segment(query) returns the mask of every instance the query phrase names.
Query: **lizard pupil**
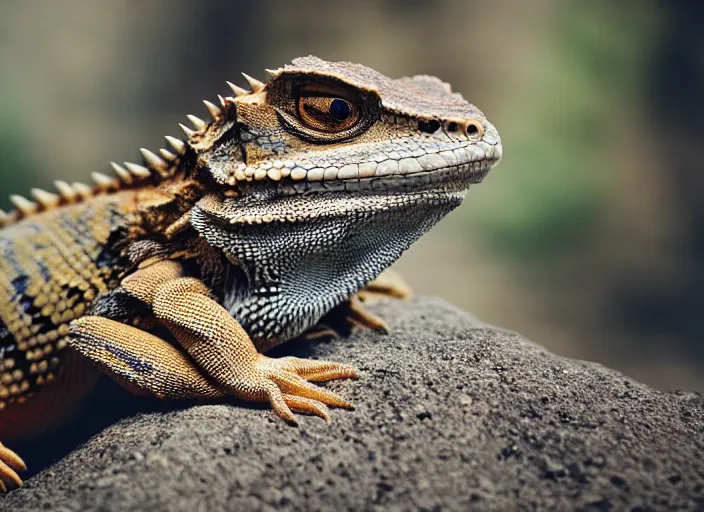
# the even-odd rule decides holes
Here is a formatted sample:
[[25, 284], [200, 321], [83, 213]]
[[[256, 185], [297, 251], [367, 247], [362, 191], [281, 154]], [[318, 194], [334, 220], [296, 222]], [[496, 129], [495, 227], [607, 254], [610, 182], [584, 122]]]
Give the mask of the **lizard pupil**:
[[349, 118], [351, 112], [349, 104], [345, 101], [340, 99], [335, 99], [330, 103], [329, 112], [334, 119], [338, 121], [343, 121]]

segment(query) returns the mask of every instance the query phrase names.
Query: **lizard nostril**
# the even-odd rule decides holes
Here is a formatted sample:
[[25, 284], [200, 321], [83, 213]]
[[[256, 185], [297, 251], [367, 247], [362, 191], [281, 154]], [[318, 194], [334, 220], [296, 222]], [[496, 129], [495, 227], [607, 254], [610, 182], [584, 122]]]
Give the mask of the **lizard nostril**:
[[473, 119], [468, 121], [465, 127], [467, 135], [472, 138], [477, 138], [477, 139], [482, 137], [484, 132], [483, 125], [478, 121]]
[[440, 127], [440, 123], [436, 120], [418, 120], [418, 126], [419, 130], [423, 131], [423, 132], [432, 134], [436, 132]]

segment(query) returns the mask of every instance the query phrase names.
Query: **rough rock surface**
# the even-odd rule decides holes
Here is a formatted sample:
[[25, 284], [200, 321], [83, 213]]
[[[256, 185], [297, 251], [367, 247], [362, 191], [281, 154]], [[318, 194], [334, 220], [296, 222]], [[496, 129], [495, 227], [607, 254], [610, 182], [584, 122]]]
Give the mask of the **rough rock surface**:
[[[290, 344], [286, 353], [357, 363], [363, 374], [362, 380], [329, 384], [358, 406], [355, 412], [334, 410], [331, 427], [317, 418], [303, 417], [299, 428], [288, 427], [268, 410], [229, 403], [183, 406], [129, 398], [112, 388], [83, 415], [82, 425], [101, 416], [97, 411], [107, 404], [113, 415], [107, 427], [26, 482], [25, 487], [0, 500], [2, 510], [373, 510], [658, 510], [669, 509], [704, 510], [704, 401], [698, 393], [661, 393], [596, 364], [559, 358], [513, 333], [491, 327], [439, 300], [422, 298], [409, 303], [389, 302], [374, 307], [390, 324], [394, 333], [385, 337], [361, 331], [348, 338], [314, 344]], [[65, 433], [54, 438], [52, 446], [71, 436]]]

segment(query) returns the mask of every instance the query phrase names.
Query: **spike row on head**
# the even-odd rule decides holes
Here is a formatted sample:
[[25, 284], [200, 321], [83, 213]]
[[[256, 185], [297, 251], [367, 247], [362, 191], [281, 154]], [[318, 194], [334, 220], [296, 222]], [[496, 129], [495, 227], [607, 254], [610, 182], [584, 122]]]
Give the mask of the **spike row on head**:
[[263, 90], [265, 86], [266, 85], [262, 82], [250, 76], [245, 73], [241, 73], [250, 86], [252, 90], [253, 93], [257, 93]]
[[149, 150], [145, 148], [140, 148], [141, 153], [147, 166], [148, 167], [157, 170], [163, 170], [169, 167], [168, 166], [167, 162], [159, 156]]
[[[251, 87], [251, 92], [238, 86], [231, 82], [227, 81], [227, 85], [231, 88], [235, 96], [241, 96], [262, 91], [266, 87], [264, 83], [244, 73], [241, 73]], [[184, 133], [189, 139], [206, 129], [208, 125], [204, 120], [194, 115], [190, 114], [186, 116], [195, 129], [193, 129], [183, 124], [179, 124]], [[223, 112], [222, 108], [207, 100], [202, 100], [213, 121], [220, 121]], [[234, 98], [225, 98], [220, 95], [217, 95], [222, 106], [226, 108], [228, 100], [234, 101]], [[268, 76], [275, 77], [279, 71], [266, 69]], [[180, 150], [174, 146], [180, 154]], [[171, 139], [167, 137], [171, 143]]]
[[179, 123], [179, 125], [183, 131], [186, 136], [190, 138], [196, 134], [198, 133], [183, 124]]
[[166, 149], [163, 148], [159, 150], [159, 153], [162, 158], [167, 161], [173, 162], [173, 161], [177, 160], [178, 156]]
[[211, 102], [207, 101], [208, 100], [203, 100], [203, 102], [207, 109], [213, 121], [217, 121], [219, 120], [222, 113], [221, 109]]
[[178, 155], [184, 154], [186, 150], [186, 144], [181, 140], [171, 136], [166, 136], [165, 138], [171, 147], [175, 150]]
[[234, 83], [227, 81], [227, 85], [231, 88], [235, 96], [241, 96], [249, 94], [249, 91], [234, 84]]
[[203, 120], [194, 115], [190, 114], [188, 115], [187, 116], [188, 120], [193, 124], [197, 131], [201, 131], [207, 127], [207, 123]]
[[146, 178], [151, 176], [151, 171], [147, 168], [141, 165], [129, 162], [123, 162], [128, 171], [134, 176], [138, 178]]
[[[110, 162], [118, 180], [97, 172], [92, 173], [92, 178], [99, 190], [108, 190], [114, 188], [119, 188], [119, 182], [131, 185], [135, 179], [144, 179], [152, 175], [150, 168], [157, 170], [166, 170], [169, 166], [168, 161], [173, 161], [186, 152], [186, 143], [174, 137], [166, 136], [167, 141], [177, 154], [165, 149], [160, 149], [160, 156], [145, 148], [139, 149], [148, 167], [126, 161], [123, 167], [114, 162]], [[59, 204], [62, 199], [70, 204], [80, 198], [87, 198], [93, 195], [93, 191], [91, 187], [78, 181], [72, 184], [59, 180], [54, 182], [59, 194], [56, 194], [36, 188], [32, 189], [31, 193], [36, 202], [30, 200], [20, 195], [11, 195], [10, 200], [21, 214], [25, 216], [32, 214], [42, 208], [50, 208]], [[198, 131], [194, 131], [181, 123], [180, 125], [187, 137], [191, 137], [208, 126], [205, 121], [193, 115], [187, 115], [189, 120]], [[211, 102], [204, 100], [204, 104], [214, 121], [218, 121], [222, 113], [222, 109]], [[265, 87], [264, 83], [246, 74], [242, 73], [254, 93], [260, 92]], [[228, 81], [227, 84], [236, 96], [250, 94], [250, 92]], [[282, 176], [278, 170], [273, 169], [266, 175], [277, 182]], [[5, 222], [10, 216], [0, 209], [0, 223]], [[276, 70], [266, 69], [266, 73], [271, 77], [276, 76]], [[221, 105], [226, 106], [227, 100], [218, 94]], [[255, 178], [261, 179], [262, 175]]]

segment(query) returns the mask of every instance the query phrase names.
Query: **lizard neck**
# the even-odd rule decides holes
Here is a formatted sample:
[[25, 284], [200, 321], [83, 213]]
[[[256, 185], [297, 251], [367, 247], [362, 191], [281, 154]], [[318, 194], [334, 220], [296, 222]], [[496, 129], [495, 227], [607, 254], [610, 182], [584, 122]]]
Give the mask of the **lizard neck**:
[[[209, 197], [198, 203], [191, 213], [191, 222], [209, 244], [222, 250], [230, 261], [225, 289], [222, 294], [223, 304], [255, 340], [267, 340], [268, 346], [294, 337], [315, 324], [334, 307], [358, 291], [390, 265], [414, 242], [463, 200], [466, 190], [459, 190], [455, 195], [441, 194], [358, 195], [346, 193], [334, 193], [317, 196], [298, 196], [283, 198], [243, 197], [229, 203], [244, 215], [261, 221], [223, 224], [216, 214], [228, 209], [228, 202]], [[256, 213], [263, 208], [269, 213], [266, 222]], [[236, 218], [236, 214], [229, 210], [227, 218]]]

